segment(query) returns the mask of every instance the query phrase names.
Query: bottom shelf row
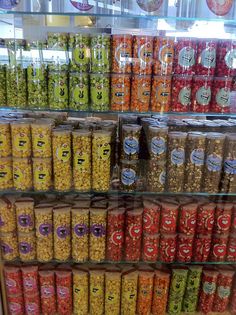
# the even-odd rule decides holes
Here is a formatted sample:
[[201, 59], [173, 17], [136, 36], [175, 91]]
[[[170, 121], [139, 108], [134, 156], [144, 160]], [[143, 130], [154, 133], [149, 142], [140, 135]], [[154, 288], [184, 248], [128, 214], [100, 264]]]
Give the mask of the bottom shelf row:
[[140, 264], [136, 266], [129, 264], [120, 267], [116, 266], [87, 264], [75, 265], [51, 265], [4, 265], [4, 282], [6, 290], [8, 311], [10, 315], [36, 315], [40, 314], [47, 315], [60, 314], [58, 315], [83, 314], [99, 315], [108, 314], [114, 315], [157, 314], [178, 314], [182, 312], [194, 312], [199, 311], [206, 314], [212, 311], [222, 313], [228, 310], [232, 313], [236, 313], [236, 271], [233, 267], [220, 265], [216, 267], [188, 266], [172, 266], [170, 269], [162, 265], [149, 266]]

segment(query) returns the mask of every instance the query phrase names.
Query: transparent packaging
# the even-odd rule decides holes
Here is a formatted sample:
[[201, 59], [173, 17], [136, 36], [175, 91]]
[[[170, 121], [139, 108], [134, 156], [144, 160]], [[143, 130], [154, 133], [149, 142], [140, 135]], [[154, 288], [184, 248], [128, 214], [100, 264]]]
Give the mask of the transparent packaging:
[[48, 83], [48, 94], [49, 98], [48, 101], [50, 109], [56, 109], [60, 110], [64, 109], [68, 109], [69, 96], [68, 89], [68, 72], [66, 71], [60, 70], [62, 71], [49, 70]]
[[133, 41], [133, 55], [132, 70], [134, 74], [143, 75], [148, 75], [152, 74], [153, 53], [153, 38], [152, 36], [148, 36], [142, 35], [144, 36], [134, 36]]
[[149, 234], [145, 233], [144, 235], [143, 233], [142, 248], [142, 261], [145, 262], [156, 262], [158, 259], [159, 241], [159, 234]]
[[231, 77], [215, 77], [213, 81], [212, 92], [211, 110], [212, 112], [221, 113], [229, 113], [231, 110], [230, 106], [231, 104], [230, 97], [232, 89], [232, 82], [233, 82]]
[[217, 44], [218, 44], [216, 40], [209, 39], [205, 40], [199, 40], [198, 42], [197, 55], [196, 74], [201, 75], [206, 75], [211, 76], [215, 74], [216, 66], [216, 59], [217, 53], [216, 55]]
[[89, 313], [89, 301], [88, 303], [89, 297], [89, 278], [88, 271], [82, 269], [78, 269], [74, 268], [72, 272], [73, 272], [73, 302], [74, 300], [73, 307], [73, 311], [75, 315], [84, 315]]
[[52, 157], [52, 123], [46, 120], [41, 119], [31, 124], [32, 145], [33, 156], [36, 158], [48, 158]]
[[50, 158], [43, 158], [45, 159], [39, 158], [33, 158], [33, 182], [34, 190], [37, 191], [47, 191], [51, 189], [52, 187], [52, 159]]
[[1, 103], [3, 107], [6, 106], [7, 102], [6, 85], [6, 66], [4, 65], [0, 65], [0, 95]]
[[94, 73], [106, 73], [110, 71], [111, 57], [111, 38], [109, 34], [95, 34], [91, 36], [91, 71]]
[[38, 272], [39, 278], [40, 290], [41, 302], [41, 306], [42, 314], [45, 315], [50, 314], [54, 314], [56, 311], [56, 298], [55, 283], [55, 279], [54, 270], [39, 270], [39, 274]]
[[155, 37], [154, 40], [154, 49], [153, 56], [154, 54], [153, 70], [153, 74], [156, 75], [168, 75], [168, 76], [172, 74], [173, 63], [174, 57], [174, 42], [173, 38], [165, 37]]
[[71, 72], [70, 71], [69, 84], [69, 108], [73, 110], [84, 111], [89, 109], [89, 77], [87, 73]]
[[112, 72], [115, 73], [131, 73], [131, 68], [132, 48], [132, 44], [133, 40], [132, 35], [126, 34], [124, 35], [113, 35], [112, 38]]
[[190, 108], [191, 103], [192, 85], [192, 76], [188, 75], [174, 75], [172, 81], [172, 93], [171, 110], [174, 112], [188, 112]]
[[159, 162], [166, 162], [167, 143], [168, 139], [168, 127], [166, 126], [160, 126], [162, 127], [149, 125], [147, 134], [148, 148], [150, 159]]
[[94, 73], [90, 75], [90, 94], [91, 106], [91, 110], [96, 111], [107, 111], [109, 110], [110, 100], [110, 75], [108, 74], [104, 74]]
[[90, 36], [87, 34], [79, 33], [75, 33], [77, 34], [70, 34], [70, 38], [69, 45], [72, 52], [71, 69], [76, 71], [85, 72], [89, 71], [90, 67], [90, 61], [91, 57], [90, 48]]
[[1, 220], [0, 229], [0, 233], [3, 232], [11, 232], [15, 231], [17, 226], [16, 219], [15, 203], [16, 197], [14, 196], [5, 196], [0, 198], [0, 222]]
[[235, 193], [236, 191], [236, 174], [235, 170], [236, 156], [236, 134], [228, 134], [226, 137], [226, 141], [224, 151], [223, 175], [222, 177], [221, 184], [221, 192], [230, 193]]
[[59, 270], [57, 271], [56, 272], [56, 282], [57, 302], [57, 311], [59, 315], [68, 314], [72, 314], [73, 304], [73, 300], [72, 288], [73, 284], [72, 283], [72, 274], [71, 270]]
[[137, 182], [139, 174], [139, 161], [135, 160], [121, 160], [120, 175], [121, 190], [126, 191], [132, 192], [136, 191], [137, 187]]
[[129, 111], [130, 107], [130, 103], [131, 93], [130, 88], [131, 84], [130, 75], [128, 74], [112, 74], [111, 77], [111, 110], [114, 111]]
[[26, 266], [22, 266], [21, 271], [22, 272], [23, 286], [24, 295], [25, 297], [37, 294], [39, 288], [38, 279], [38, 266], [30, 266], [24, 265]]
[[173, 234], [161, 234], [160, 237], [159, 256], [159, 258], [160, 262], [167, 263], [173, 263], [175, 260], [177, 245], [177, 234]]
[[124, 315], [128, 315], [135, 314], [136, 310], [137, 293], [138, 287], [138, 272], [134, 269], [131, 268], [130, 270], [122, 272], [122, 276], [121, 303], [121, 314]]
[[35, 233], [36, 232], [32, 231], [27, 233], [18, 232], [18, 237], [19, 255], [21, 261], [26, 262], [31, 261], [36, 259], [36, 242]]
[[14, 310], [16, 305], [18, 309], [20, 314], [24, 314], [25, 310], [24, 305], [24, 299], [22, 294], [18, 295], [13, 295], [8, 297], [8, 309], [9, 315], [14, 315], [14, 312], [13, 314], [12, 309]]
[[[22, 294], [22, 279], [21, 270], [19, 266], [11, 266], [5, 265], [4, 268], [4, 277], [5, 281], [6, 289], [7, 296], [18, 295]], [[14, 283], [16, 285], [11, 285]]]
[[66, 33], [58, 33], [48, 32], [47, 37], [47, 41], [48, 47], [49, 49], [62, 50], [67, 50], [68, 42], [68, 34]]
[[11, 156], [12, 152], [11, 136], [10, 123], [7, 121], [0, 121], [0, 157], [2, 158]]
[[0, 158], [0, 190], [5, 190], [12, 189], [13, 187], [13, 183], [12, 164], [12, 159], [11, 157], [8, 157], [4, 158]]
[[150, 98], [151, 94], [151, 75], [139, 75], [137, 74], [132, 76], [131, 85], [131, 100], [130, 107], [131, 111], [136, 112], [145, 112], [149, 111]]
[[154, 112], [160, 112], [160, 113], [169, 111], [171, 104], [171, 76], [153, 76], [152, 80], [151, 99], [150, 106], [150, 110]]
[[196, 60], [197, 47], [197, 43], [196, 39], [192, 38], [178, 38], [176, 42], [175, 41], [175, 46], [174, 67], [174, 73], [177, 74], [186, 74], [190, 75], [195, 74]]
[[89, 273], [90, 273], [90, 281], [89, 288], [90, 292], [89, 296], [90, 314], [93, 315], [103, 315], [105, 307], [104, 303], [105, 287], [105, 274], [104, 270], [100, 269], [91, 269]]
[[120, 308], [121, 292], [120, 294], [121, 286], [121, 275], [120, 271], [113, 269], [115, 270], [107, 271], [105, 273], [105, 314], [110, 315], [114, 314], [115, 315], [119, 315], [120, 313]]
[[209, 76], [194, 76], [193, 78], [192, 91], [192, 99], [191, 110], [194, 112], [199, 112], [201, 113], [210, 111], [210, 108], [212, 96], [212, 84], [213, 78]]
[[1, 251], [2, 259], [7, 261], [11, 261], [15, 260], [18, 256], [19, 255], [18, 250], [17, 237], [16, 232], [9, 232], [7, 233], [1, 233], [0, 236]]
[[6, 70], [6, 81], [7, 101], [7, 105], [8, 107], [19, 108], [25, 108], [27, 105], [27, 89], [26, 70], [20, 65], [16, 65], [18, 66], [8, 66]]
[[200, 290], [199, 299], [199, 310], [202, 312], [207, 313], [211, 311], [213, 306], [214, 298], [217, 286], [218, 271], [216, 270], [203, 270], [202, 275], [202, 288], [203, 288], [209, 284], [210, 282], [212, 289], [208, 292], [206, 292], [202, 289]]
[[121, 150], [121, 157], [122, 159], [133, 160], [138, 160], [139, 156], [140, 144], [141, 126], [134, 124], [126, 124], [122, 125], [122, 129]]
[[24, 191], [31, 190], [33, 186], [32, 169], [31, 160], [27, 158], [13, 158], [13, 179], [14, 189]]
[[236, 74], [236, 70], [234, 62], [234, 57], [236, 45], [236, 42], [233, 40], [229, 41], [225, 40], [220, 40], [218, 44], [217, 50], [216, 67], [216, 74], [218, 77], [231, 76], [235, 76]]
[[151, 311], [152, 302], [153, 282], [153, 274], [152, 270], [148, 270], [146, 271], [145, 269], [139, 271], [138, 284], [138, 288], [137, 307], [137, 314], [141, 315], [142, 314], [149, 314]]
[[197, 218], [198, 204], [193, 202], [191, 203], [192, 202], [188, 203], [180, 205], [179, 211], [178, 232], [181, 233], [188, 235], [194, 235], [196, 230]]
[[34, 200], [31, 198], [26, 198], [22, 197], [22, 198], [17, 199], [15, 203], [16, 214], [17, 222], [17, 231], [27, 233], [33, 231], [35, 227], [34, 216]]
[[30, 315], [32, 311], [31, 311], [33, 308], [35, 315], [40, 315], [40, 299], [39, 294], [36, 294], [32, 295], [28, 295], [24, 297], [25, 309], [25, 313], [26, 315]]
[[159, 270], [154, 271], [153, 289], [153, 293], [152, 310], [152, 314], [154, 315], [165, 314], [168, 300], [168, 295], [170, 279], [170, 273]]
[[177, 241], [176, 260], [177, 262], [188, 263], [186, 262], [191, 262], [193, 253], [194, 235], [188, 235], [180, 233], [178, 235]]
[[30, 123], [31, 122], [22, 120], [20, 121], [16, 121], [11, 123], [11, 128], [12, 148], [12, 156], [18, 158], [29, 158], [31, 155], [31, 128]]

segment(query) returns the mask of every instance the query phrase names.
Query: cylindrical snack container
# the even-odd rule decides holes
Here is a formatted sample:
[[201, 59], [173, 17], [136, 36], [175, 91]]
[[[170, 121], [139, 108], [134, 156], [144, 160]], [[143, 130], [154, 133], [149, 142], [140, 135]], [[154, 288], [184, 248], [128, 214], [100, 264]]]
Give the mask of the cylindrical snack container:
[[105, 314], [110, 315], [115, 314], [113, 315], [118, 315], [120, 314], [120, 310], [121, 292], [120, 294], [121, 288], [121, 272], [118, 270], [114, 269], [114, 271], [111, 267], [111, 269], [106, 271], [105, 274], [105, 303], [104, 301], [105, 307]]
[[159, 36], [154, 38], [154, 48], [153, 55], [154, 59], [153, 64], [153, 73], [156, 75], [171, 75], [172, 73], [173, 64], [174, 56], [174, 42], [173, 38], [167, 37], [163, 37]]
[[171, 233], [175, 233], [177, 228], [178, 212], [179, 206], [180, 205], [175, 203], [165, 202], [163, 201], [161, 204], [162, 207], [161, 212], [160, 229], [160, 233], [166, 234]]
[[95, 73], [106, 73], [110, 71], [111, 55], [111, 38], [110, 34], [95, 34], [91, 36], [91, 71]]
[[151, 92], [151, 75], [140, 75], [136, 74], [132, 76], [131, 91], [131, 99], [130, 108], [132, 112], [147, 112], [149, 109], [150, 100]]
[[154, 201], [146, 199], [146, 200], [143, 201], [144, 208], [143, 213], [143, 233], [154, 234], [159, 233], [160, 218], [161, 210], [161, 206], [157, 203], [154, 202]]
[[148, 161], [147, 162], [147, 175], [146, 173], [147, 179], [147, 190], [153, 192], [163, 192], [165, 191], [166, 181], [166, 162], [161, 162], [154, 160], [150, 160]]
[[15, 266], [8, 265], [4, 266], [4, 274], [5, 284], [7, 296], [17, 295], [21, 295], [23, 294], [22, 287], [22, 276], [20, 267], [16, 266]]
[[171, 110], [175, 112], [188, 112], [190, 108], [191, 103], [192, 85], [192, 76], [186, 75], [175, 75], [173, 76], [172, 85], [172, 101]]
[[23, 286], [24, 296], [29, 296], [36, 295], [36, 291], [37, 293], [39, 288], [38, 277], [38, 266], [25, 266], [21, 267], [23, 283]]
[[89, 296], [89, 278], [88, 271], [86, 270], [81, 269], [73, 268], [72, 273], [73, 271], [73, 310], [74, 314], [79, 315], [87, 314], [89, 311], [89, 302], [88, 304]]
[[212, 112], [221, 113], [228, 113], [231, 111], [230, 104], [230, 100], [232, 88], [232, 78], [228, 77], [215, 77], [213, 83], [212, 89], [211, 110]]
[[224, 202], [217, 202], [216, 206], [215, 215], [214, 230], [213, 232], [217, 234], [224, 234], [229, 232], [230, 231], [231, 223], [231, 216], [232, 212], [233, 204], [229, 202], [230, 203]]
[[212, 309], [212, 308], [217, 285], [218, 271], [210, 270], [203, 270], [202, 277], [202, 283], [200, 292], [198, 305], [199, 311], [200, 311], [206, 314], [213, 310]]
[[121, 153], [121, 158], [126, 159], [137, 160], [139, 155], [140, 145], [141, 126], [134, 124], [125, 124], [123, 125], [122, 126], [122, 134]]
[[131, 92], [130, 88], [131, 84], [130, 75], [128, 74], [112, 74], [111, 77], [111, 110], [114, 111], [129, 111], [130, 107], [130, 98]]
[[236, 308], [236, 281], [234, 277], [233, 286], [232, 284], [232, 289], [229, 308], [231, 312], [235, 312]]
[[128, 34], [114, 34], [112, 37], [112, 72], [115, 73], [131, 73], [131, 60], [130, 60], [132, 56], [132, 42], [133, 40], [132, 35]]
[[2, 120], [0, 122], [0, 157], [2, 158], [11, 156], [12, 152], [11, 132], [10, 124], [8, 121]]
[[72, 274], [70, 270], [57, 270], [56, 273], [56, 283], [57, 303], [57, 311], [59, 315], [64, 315], [71, 314], [72, 312], [73, 307], [72, 286]]
[[69, 45], [69, 47], [72, 51], [71, 69], [82, 72], [85, 72], [89, 71], [90, 65], [90, 60], [91, 56], [90, 49], [90, 36], [87, 34], [79, 33], [75, 33], [77, 34], [70, 34]]
[[151, 312], [152, 303], [153, 287], [153, 277], [154, 275], [152, 270], [145, 270], [145, 269], [139, 271], [138, 282], [138, 288], [137, 307], [137, 314], [141, 315], [142, 314], [150, 314]]
[[52, 157], [52, 122], [50, 121], [45, 120], [41, 119], [31, 124], [32, 145], [33, 156], [36, 158], [48, 158]]
[[108, 74], [102, 74], [94, 73], [90, 75], [90, 94], [91, 106], [91, 110], [96, 111], [107, 111], [109, 110], [110, 98], [110, 75]]
[[229, 237], [227, 248], [227, 255], [226, 260], [230, 262], [236, 262], [236, 234], [230, 234]]
[[47, 191], [51, 189], [52, 185], [52, 159], [50, 158], [34, 158], [32, 159], [33, 163], [33, 182], [34, 190], [37, 191]]
[[151, 160], [154, 160], [160, 162], [166, 162], [167, 147], [168, 133], [168, 127], [166, 126], [160, 126], [162, 127], [149, 125], [148, 127], [147, 136], [148, 146], [148, 150], [150, 157]]
[[8, 304], [8, 314], [11, 315], [18, 315], [25, 314], [24, 303], [24, 299], [22, 294], [18, 295], [16, 295], [8, 296], [7, 300]]
[[193, 74], [195, 73], [196, 61], [197, 43], [195, 39], [189, 38], [178, 38], [175, 44], [174, 66], [174, 73], [177, 74]]
[[153, 76], [152, 81], [151, 99], [150, 108], [151, 111], [156, 112], [162, 113], [163, 112], [168, 112], [170, 108], [171, 104], [171, 76]]
[[193, 235], [195, 234], [197, 219], [197, 210], [198, 206], [197, 203], [188, 203], [180, 206], [179, 215], [178, 230], [181, 234], [182, 233], [189, 235]]
[[17, 228], [18, 232], [28, 232], [33, 231], [35, 226], [34, 217], [34, 200], [31, 198], [26, 197], [22, 197], [18, 199], [17, 199], [15, 203], [16, 212], [17, 224]]
[[216, 58], [217, 40], [207, 39], [205, 40], [198, 40], [197, 51], [197, 59], [196, 70], [196, 74], [201, 75], [206, 75], [210, 76], [215, 74], [216, 64]]
[[159, 245], [159, 241], [160, 237], [159, 234], [149, 234], [145, 233], [143, 234], [142, 251], [142, 261], [147, 262], [156, 262], [158, 258]]
[[139, 272], [134, 269], [130, 268], [129, 270], [126, 270], [122, 272], [122, 277], [121, 298], [121, 314], [124, 315], [130, 315], [135, 314], [136, 310], [136, 306], [138, 285], [138, 273]]
[[236, 134], [232, 133], [234, 134], [227, 134], [226, 139], [225, 147], [224, 150], [224, 154], [223, 171], [221, 183], [221, 191], [227, 193], [232, 193], [236, 192], [236, 187], [235, 182], [236, 176], [235, 178], [236, 172], [235, 173], [236, 152]]
[[197, 217], [197, 221], [196, 232], [199, 234], [211, 235], [211, 234], [213, 230], [214, 223], [215, 213], [216, 204], [212, 202], [205, 202], [207, 203], [200, 204], [198, 208]]
[[192, 260], [195, 262], [204, 262], [208, 261], [210, 253], [211, 247], [211, 235], [198, 234], [195, 236], [194, 243], [194, 248]]
[[31, 155], [31, 127], [30, 122], [26, 120], [15, 120], [17, 121], [11, 123], [11, 129], [12, 149], [12, 153], [13, 157], [20, 158], [29, 158]]
[[105, 307], [104, 303], [105, 291], [105, 275], [104, 270], [101, 269], [97, 269], [93, 268], [95, 269], [90, 270], [89, 275], [90, 273], [89, 293], [89, 299], [90, 311], [91, 315], [103, 315]]
[[228, 233], [221, 235], [222, 234], [217, 234], [213, 235], [212, 239], [211, 248], [211, 253], [210, 260], [214, 262], [221, 262], [225, 261], [225, 260], [227, 253]]
[[133, 41], [133, 58], [132, 69], [133, 73], [138, 74], [152, 74], [153, 53], [153, 37], [144, 35], [142, 36], [134, 36]]
[[160, 238], [159, 255], [159, 260], [164, 263], [171, 263], [175, 261], [176, 252], [177, 248], [177, 234], [161, 234]]
[[10, 232], [6, 233], [1, 233], [0, 236], [0, 240], [2, 259], [5, 260], [10, 261], [14, 260], [18, 257], [18, 253], [17, 238], [16, 232]]
[[179, 262], [191, 262], [192, 258], [193, 252], [194, 236], [192, 235], [181, 234], [183, 233], [179, 234], [178, 235], [177, 242], [176, 261]]
[[24, 108], [27, 104], [27, 87], [26, 70], [21, 65], [13, 66], [11, 66], [11, 65], [7, 67], [6, 72], [6, 83], [7, 101], [7, 105], [8, 107], [19, 108]]
[[60, 70], [56, 71], [53, 69], [49, 69], [48, 80], [48, 102], [50, 109], [57, 110], [64, 110], [68, 109], [69, 94], [68, 91], [68, 71], [64, 70]]
[[31, 261], [36, 259], [36, 245], [35, 232], [33, 231], [25, 233], [21, 232], [18, 233], [18, 240], [19, 254], [20, 260], [24, 262]]
[[52, 49], [63, 50], [67, 50], [68, 46], [68, 34], [66, 33], [60, 33], [52, 32], [48, 32], [47, 35], [47, 40], [48, 48]]
[[17, 226], [16, 217], [15, 206], [15, 202], [16, 198], [13, 196], [5, 196], [1, 198], [0, 199], [0, 223], [1, 221], [0, 228], [0, 232], [8, 232], [15, 231]]
[[55, 279], [54, 270], [39, 270], [39, 282], [40, 286], [41, 306], [42, 313], [43, 315], [47, 315], [54, 314], [56, 311], [56, 296], [55, 283]]
[[192, 92], [192, 96], [191, 111], [196, 112], [209, 112], [210, 110], [210, 106], [212, 98], [212, 84], [213, 78], [209, 76], [194, 76], [193, 79]]
[[13, 181], [12, 162], [12, 158], [10, 157], [6, 157], [4, 158], [0, 158], [0, 190], [5, 190], [12, 189], [13, 187]]
[[33, 184], [32, 167], [31, 160], [27, 158], [13, 158], [13, 180], [14, 188], [17, 190], [26, 191], [32, 189]]
[[72, 110], [84, 111], [89, 109], [89, 77], [87, 73], [82, 73], [75, 71], [77, 72], [70, 72], [69, 83], [69, 108]]
[[152, 310], [152, 314], [155, 315], [163, 315], [166, 313], [166, 309], [168, 300], [168, 296], [170, 279], [170, 274], [167, 272], [159, 270], [154, 271], [153, 289]]
[[235, 41], [221, 40], [218, 44], [217, 50], [216, 69], [216, 75], [219, 76], [235, 76], [236, 72], [235, 66], [234, 63], [234, 58], [236, 45]]

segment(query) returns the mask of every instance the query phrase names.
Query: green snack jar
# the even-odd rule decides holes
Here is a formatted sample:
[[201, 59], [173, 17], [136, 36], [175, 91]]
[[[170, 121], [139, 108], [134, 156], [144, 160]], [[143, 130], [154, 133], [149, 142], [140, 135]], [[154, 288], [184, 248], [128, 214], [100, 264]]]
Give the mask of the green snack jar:
[[90, 91], [91, 105], [91, 109], [95, 111], [108, 111], [109, 109], [110, 88], [110, 79], [109, 75], [103, 74], [91, 74], [90, 77]]
[[66, 33], [55, 33], [49, 32], [48, 35], [47, 44], [48, 42], [48, 48], [53, 49], [65, 50], [66, 52], [68, 45], [68, 34]]
[[49, 72], [48, 89], [49, 101], [49, 105], [50, 109], [67, 109], [68, 107], [68, 72], [66, 71], [56, 71], [50, 70]]
[[72, 51], [71, 69], [73, 70], [77, 70], [81, 72], [88, 72], [90, 67], [90, 36], [87, 34], [82, 34], [78, 33], [80, 34], [71, 34], [70, 37], [69, 46]]
[[106, 73], [110, 71], [111, 55], [111, 36], [108, 34], [97, 34], [92, 36], [91, 41], [91, 71], [95, 73], [99, 72]]
[[1, 107], [6, 106], [6, 67], [4, 65], [0, 65], [0, 91]]
[[20, 108], [25, 108], [27, 104], [27, 94], [26, 73], [26, 69], [25, 69], [19, 65], [11, 67], [7, 67], [6, 74], [6, 79], [7, 101], [7, 106], [11, 107]]
[[198, 296], [201, 282], [202, 268], [201, 266], [190, 266], [189, 269], [186, 287], [186, 289], [183, 302], [183, 311], [186, 312], [196, 312], [198, 300]]
[[70, 109], [77, 110], [88, 110], [89, 108], [89, 79], [88, 75], [84, 73], [72, 72], [70, 73], [69, 88], [70, 98], [69, 105]]

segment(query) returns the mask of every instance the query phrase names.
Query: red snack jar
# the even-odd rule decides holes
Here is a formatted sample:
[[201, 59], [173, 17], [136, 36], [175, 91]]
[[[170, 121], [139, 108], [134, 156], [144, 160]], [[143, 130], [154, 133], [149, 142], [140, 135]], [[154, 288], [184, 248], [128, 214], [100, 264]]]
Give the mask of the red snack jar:
[[194, 236], [192, 235], [179, 234], [178, 237], [177, 245], [177, 249], [176, 258], [177, 262], [191, 262], [192, 257], [193, 253], [193, 248]]
[[51, 315], [55, 313], [56, 311], [56, 299], [55, 286], [55, 282], [54, 271], [52, 270], [40, 270], [39, 273], [40, 292], [41, 294], [41, 302], [42, 314], [45, 315]]
[[171, 76], [153, 76], [152, 81], [151, 102], [151, 111], [158, 112], [168, 112], [171, 105]]
[[230, 97], [232, 86], [232, 78], [228, 77], [222, 78], [224, 77], [215, 77], [213, 81], [212, 91], [211, 106], [211, 110], [212, 112], [221, 113], [226, 113], [230, 112]]
[[231, 227], [231, 233], [236, 233], [236, 206], [234, 203], [234, 206], [232, 210]]
[[126, 212], [126, 220], [125, 241], [125, 260], [128, 261], [139, 261], [141, 253], [142, 228], [142, 219], [143, 209], [138, 209], [134, 210], [130, 210]]
[[179, 205], [175, 203], [162, 202], [161, 205], [162, 207], [161, 212], [160, 231], [162, 233], [175, 233], [176, 231], [178, 215], [178, 211]]
[[158, 258], [159, 240], [159, 234], [153, 234], [151, 235], [146, 233], [144, 234], [143, 235], [142, 260], [145, 262], [156, 262]]
[[212, 309], [215, 294], [216, 290], [217, 279], [218, 275], [218, 271], [212, 270], [203, 270], [202, 275], [202, 286], [200, 291], [199, 302], [199, 311], [205, 313], [205, 314], [209, 313]]
[[175, 261], [176, 252], [177, 244], [177, 234], [162, 234], [160, 238], [159, 256], [159, 260], [162, 262], [167, 263], [171, 263]]
[[132, 69], [134, 74], [152, 74], [153, 53], [153, 37], [144, 35], [142, 36], [134, 36], [133, 39], [133, 64]]
[[210, 254], [211, 246], [211, 235], [207, 235], [197, 234], [194, 241], [194, 248], [192, 261], [197, 262], [207, 262]]
[[221, 262], [225, 261], [226, 256], [227, 252], [228, 235], [227, 234], [225, 235], [216, 234], [212, 236], [211, 254], [211, 261], [214, 262]]
[[19, 267], [11, 266], [5, 266], [4, 269], [4, 274], [6, 290], [7, 295], [19, 295], [23, 293], [22, 288], [22, 277], [21, 270]]
[[212, 77], [204, 76], [194, 76], [193, 78], [192, 93], [192, 97], [191, 110], [194, 112], [209, 112], [210, 110], [210, 106], [212, 91], [212, 82], [213, 78]]
[[38, 290], [38, 266], [24, 266], [21, 268], [22, 274], [23, 284], [24, 296], [29, 295], [34, 295]]
[[192, 85], [192, 76], [180, 75], [175, 75], [173, 76], [172, 87], [172, 93], [171, 110], [175, 112], [188, 112], [190, 108], [191, 103]]
[[231, 234], [229, 237], [228, 245], [227, 250], [227, 256], [226, 260], [229, 262], [236, 262], [236, 234]]
[[131, 67], [132, 47], [132, 35], [127, 34], [123, 35], [122, 34], [120, 35], [113, 35], [112, 38], [112, 72], [117, 73], [131, 73]]
[[179, 38], [175, 44], [174, 68], [174, 73], [177, 74], [195, 74], [196, 59], [197, 45], [197, 44], [196, 40], [189, 38]]
[[40, 315], [40, 301], [39, 294], [34, 294], [36, 295], [30, 295], [24, 296], [25, 306], [25, 315]]
[[219, 234], [224, 234], [229, 232], [231, 225], [231, 216], [233, 204], [231, 203], [224, 203], [218, 202], [216, 206], [215, 216], [214, 229], [214, 233]]
[[218, 43], [216, 64], [217, 64], [216, 68], [216, 72], [217, 76], [235, 76], [236, 74], [235, 57], [236, 59], [236, 42], [232, 41], [227, 41], [223, 40]]
[[229, 269], [226, 265], [224, 268], [220, 268], [219, 270], [219, 274], [217, 280], [217, 287], [214, 300], [212, 309], [214, 312], [218, 312], [222, 313], [226, 311], [229, 303], [233, 281], [234, 272], [229, 266]]
[[216, 66], [216, 56], [217, 42], [214, 40], [208, 39], [206, 40], [199, 40], [198, 42], [197, 55], [196, 74], [201, 75], [210, 75], [210, 76], [214, 75]]
[[8, 309], [8, 315], [21, 315], [25, 314], [24, 307], [24, 302], [23, 295], [15, 295], [7, 297]]
[[198, 209], [197, 218], [197, 223], [196, 232], [199, 234], [206, 234], [210, 235], [212, 232], [214, 224], [215, 211], [215, 207], [216, 207], [215, 203], [207, 203], [199, 205]]
[[130, 107], [131, 111], [146, 112], [149, 110], [150, 97], [151, 91], [151, 76], [147, 75], [139, 76], [141, 75], [134, 75], [132, 76], [131, 95], [131, 100]]
[[154, 40], [154, 50], [153, 54], [154, 58], [153, 65], [153, 71], [154, 75], [170, 75], [172, 74], [174, 55], [174, 40], [173, 38], [163, 37], [155, 37]]
[[189, 235], [193, 235], [195, 234], [197, 219], [197, 211], [198, 205], [195, 203], [188, 203], [180, 206], [179, 217], [178, 231], [181, 233], [183, 233]]
[[154, 234], [159, 233], [160, 215], [160, 205], [156, 203], [149, 200], [144, 200], [143, 205], [144, 205], [143, 216], [143, 233]]
[[121, 261], [122, 259], [124, 240], [125, 217], [125, 210], [126, 209], [122, 208], [120, 209], [110, 210], [108, 211], [107, 224], [107, 241], [106, 250], [107, 260], [112, 261]]
[[131, 86], [130, 79], [130, 75], [128, 74], [112, 74], [111, 77], [111, 110], [116, 111], [129, 111], [130, 105], [130, 98], [131, 94], [130, 87]]
[[57, 271], [56, 272], [56, 282], [57, 302], [57, 311], [59, 315], [67, 315], [72, 313], [72, 275], [71, 271], [63, 270], [59, 270]]

